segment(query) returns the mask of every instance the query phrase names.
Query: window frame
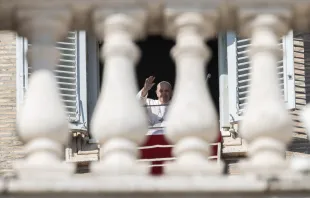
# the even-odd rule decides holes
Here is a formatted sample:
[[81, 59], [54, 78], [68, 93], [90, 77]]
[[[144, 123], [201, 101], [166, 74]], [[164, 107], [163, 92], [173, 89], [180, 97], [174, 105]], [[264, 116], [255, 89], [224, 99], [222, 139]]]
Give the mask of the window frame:
[[[99, 79], [97, 71], [99, 66], [98, 57], [98, 53], [94, 53], [97, 48], [96, 41], [95, 37], [87, 35], [85, 31], [78, 31], [77, 36], [78, 40], [77, 41], [78, 48], [77, 46], [77, 73], [76, 77], [77, 81], [77, 87], [76, 94], [77, 96], [78, 122], [70, 122], [69, 125], [71, 130], [76, 130], [89, 131], [90, 111], [92, 114], [96, 102], [99, 90]], [[27, 90], [28, 80], [28, 65], [26, 57], [26, 53], [28, 48], [28, 43], [26, 38], [17, 35], [16, 38], [16, 101], [17, 114], [23, 104], [25, 95], [25, 91]], [[93, 89], [93, 87], [97, 87], [97, 89]]]
[[219, 96], [220, 124], [220, 129], [223, 137], [224, 136], [230, 136], [230, 132], [228, 130], [224, 130], [225, 128], [227, 129], [230, 127], [229, 116], [229, 94], [228, 79], [229, 81], [227, 62], [227, 42], [226, 37], [227, 33], [225, 32], [220, 32], [218, 38], [218, 51], [219, 79]]
[[[238, 87], [237, 82], [237, 57], [236, 52], [237, 48], [236, 43], [236, 34], [232, 32], [227, 32], [225, 37], [226, 43], [226, 66], [228, 70], [228, 88], [229, 92], [228, 95], [229, 111], [224, 113], [226, 117], [227, 115], [229, 119], [229, 123], [235, 123], [242, 120], [242, 115], [238, 115], [238, 106], [237, 91]], [[295, 88], [294, 65], [294, 59], [293, 36], [293, 31], [291, 31], [283, 37], [283, 53], [284, 51], [283, 57], [284, 89], [286, 105], [288, 109], [293, 109], [296, 107], [295, 94]]]

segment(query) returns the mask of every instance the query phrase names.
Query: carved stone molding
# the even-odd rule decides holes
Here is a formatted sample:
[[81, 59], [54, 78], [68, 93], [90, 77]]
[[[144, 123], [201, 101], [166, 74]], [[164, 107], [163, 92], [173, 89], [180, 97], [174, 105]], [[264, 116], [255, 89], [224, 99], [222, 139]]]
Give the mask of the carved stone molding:
[[[60, 40], [67, 35], [68, 29], [69, 31], [71, 27], [72, 15], [70, 9], [62, 7], [42, 8], [25, 8], [19, 7], [16, 12], [16, 30], [19, 35], [27, 38], [30, 40], [40, 39], [39, 34], [52, 34], [56, 42]], [[42, 39], [46, 39], [43, 36]]]

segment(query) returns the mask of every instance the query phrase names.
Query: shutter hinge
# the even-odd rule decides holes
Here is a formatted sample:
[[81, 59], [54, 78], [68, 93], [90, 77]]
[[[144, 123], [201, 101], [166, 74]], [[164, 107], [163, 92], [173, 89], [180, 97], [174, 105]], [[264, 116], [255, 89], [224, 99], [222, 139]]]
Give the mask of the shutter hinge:
[[288, 75], [288, 80], [292, 80], [292, 78], [293, 80], [292, 75]]

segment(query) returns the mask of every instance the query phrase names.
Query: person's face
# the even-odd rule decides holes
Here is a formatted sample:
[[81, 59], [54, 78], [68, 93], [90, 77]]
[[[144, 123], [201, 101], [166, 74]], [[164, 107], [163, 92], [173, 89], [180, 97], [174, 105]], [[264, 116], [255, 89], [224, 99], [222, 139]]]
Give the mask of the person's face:
[[156, 93], [159, 101], [162, 103], [168, 103], [170, 101], [172, 93], [171, 87], [169, 85], [163, 84], [159, 84], [157, 87]]

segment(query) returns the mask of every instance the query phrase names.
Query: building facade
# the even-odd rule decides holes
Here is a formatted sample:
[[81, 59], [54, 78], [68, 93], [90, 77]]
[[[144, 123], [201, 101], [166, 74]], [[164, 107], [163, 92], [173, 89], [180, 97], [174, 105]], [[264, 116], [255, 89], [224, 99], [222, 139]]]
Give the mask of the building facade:
[[[56, 75], [62, 96], [65, 103], [72, 136], [66, 152], [66, 160], [72, 162], [82, 162], [97, 161], [99, 157], [97, 142], [89, 133], [89, 125], [100, 90], [102, 78], [100, 67], [104, 64], [99, 59], [99, 53], [100, 41], [82, 31], [69, 33], [65, 41], [59, 41], [57, 47], [61, 52], [61, 58], [56, 70]], [[234, 162], [246, 155], [248, 147], [246, 143], [238, 134], [238, 121], [242, 120], [242, 111], [245, 99], [244, 94], [248, 91], [244, 87], [248, 86], [249, 74], [248, 60], [245, 54], [246, 48], [249, 44], [249, 40], [238, 38], [232, 33], [218, 34], [213, 44], [209, 43], [213, 53], [217, 53], [215, 72], [211, 73], [211, 91], [217, 88], [218, 92], [214, 91], [214, 98], [218, 100], [218, 111], [220, 119], [221, 133], [223, 137], [223, 159], [230, 163], [230, 173], [239, 173], [234, 167]], [[11, 170], [13, 160], [23, 157], [23, 145], [16, 135], [15, 121], [17, 111], [23, 103], [28, 83], [28, 78], [31, 74], [31, 65], [27, 63], [25, 52], [32, 47], [30, 42], [12, 32], [3, 31], [0, 36], [1, 60], [0, 58], [1, 78], [1, 92], [0, 107], [1, 112], [0, 129], [0, 168], [3, 172]], [[288, 108], [293, 115], [294, 125], [293, 142], [287, 152], [287, 157], [298, 155], [308, 155], [310, 151], [306, 133], [298, 117], [300, 111], [309, 100], [309, 86], [306, 79], [308, 72], [307, 64], [310, 49], [308, 33], [296, 33], [291, 32], [281, 40], [283, 52], [283, 60], [279, 62], [279, 76], [281, 81], [283, 94]], [[162, 43], [163, 51], [169, 51], [169, 42], [163, 38], [155, 38], [160, 30], [154, 30], [151, 37], [138, 44], [142, 50], [142, 60], [145, 51], [150, 50], [144, 45], [150, 45], [154, 42]], [[141, 89], [144, 78], [150, 74], [142, 69], [138, 71], [138, 83]], [[168, 78], [175, 80], [170, 76], [161, 76], [160, 78]], [[153, 61], [146, 61], [141, 64], [149, 64]], [[152, 72], [156, 72], [156, 66]], [[154, 53], [151, 49], [149, 53]]]

